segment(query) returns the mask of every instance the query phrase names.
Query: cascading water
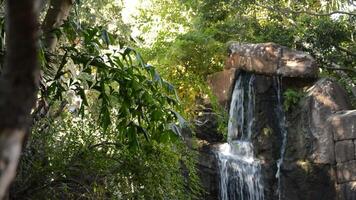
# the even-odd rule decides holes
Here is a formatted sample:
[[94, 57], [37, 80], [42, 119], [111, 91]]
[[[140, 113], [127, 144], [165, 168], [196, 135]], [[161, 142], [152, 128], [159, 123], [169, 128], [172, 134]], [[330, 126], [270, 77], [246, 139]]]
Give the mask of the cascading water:
[[254, 107], [255, 103], [254, 84], [255, 76], [243, 73], [241, 73], [236, 81], [232, 97], [229, 115], [228, 132], [228, 143], [222, 144], [217, 153], [217, 157], [219, 162], [220, 178], [220, 200], [264, 200], [263, 185], [261, 175], [261, 166], [259, 160], [254, 158], [253, 147], [251, 140], [252, 134], [252, 130], [254, 123]]
[[283, 195], [281, 179], [280, 174], [281, 167], [283, 163], [283, 161], [285, 154], [287, 142], [287, 134], [286, 121], [285, 114], [283, 109], [283, 105], [281, 93], [282, 89], [282, 82], [281, 77], [276, 77], [274, 80], [275, 87], [277, 92], [277, 104], [276, 111], [277, 117], [279, 121], [279, 127], [280, 133], [282, 137], [282, 143], [280, 151], [280, 157], [277, 161], [277, 168], [276, 177], [278, 181], [278, 190], [277, 188], [278, 199], [281, 200]]

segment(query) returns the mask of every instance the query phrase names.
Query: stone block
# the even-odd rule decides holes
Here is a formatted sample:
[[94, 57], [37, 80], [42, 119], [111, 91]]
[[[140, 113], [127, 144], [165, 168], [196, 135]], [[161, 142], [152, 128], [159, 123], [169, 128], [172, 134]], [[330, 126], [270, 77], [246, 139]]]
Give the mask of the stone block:
[[355, 158], [355, 149], [354, 142], [351, 140], [346, 140], [342, 141], [339, 141], [335, 143], [335, 154], [336, 162], [340, 163], [352, 160], [356, 159]]
[[342, 184], [338, 185], [340, 186], [340, 188], [339, 194], [340, 200], [356, 200], [356, 181]]
[[356, 160], [352, 160], [354, 161], [351, 161], [343, 163], [338, 163], [337, 166], [337, 182], [340, 183], [344, 183], [354, 181], [356, 181]]
[[332, 126], [334, 135], [334, 139], [335, 141], [351, 139], [356, 139], [356, 110], [346, 110], [348, 111], [344, 111], [338, 112], [332, 115], [329, 119], [330, 122]]
[[208, 83], [211, 88], [213, 93], [217, 98], [218, 101], [222, 106], [227, 107], [227, 104], [231, 96], [232, 91], [234, 86], [235, 77], [236, 73], [236, 69], [225, 69], [224, 71], [218, 72], [208, 76]]
[[240, 69], [251, 72], [268, 75], [281, 75], [285, 77], [304, 77], [313, 78], [317, 77], [318, 73], [318, 68], [315, 59], [309, 55], [304, 52], [292, 50], [286, 47], [278, 45], [274, 43], [246, 44], [232, 43], [229, 47], [230, 55], [226, 62], [226, 68], [235, 68]]

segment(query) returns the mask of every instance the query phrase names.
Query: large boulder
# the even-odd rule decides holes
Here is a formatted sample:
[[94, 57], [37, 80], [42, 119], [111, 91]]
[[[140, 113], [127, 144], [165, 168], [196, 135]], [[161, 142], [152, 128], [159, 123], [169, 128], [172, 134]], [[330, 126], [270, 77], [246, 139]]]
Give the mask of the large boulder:
[[[345, 121], [344, 116], [340, 116], [343, 110], [350, 109], [351, 105], [346, 92], [337, 82], [331, 79], [324, 78], [318, 81], [308, 89], [304, 98], [294, 107], [287, 113], [288, 135], [286, 153], [282, 167], [282, 180], [284, 195], [285, 199], [297, 200], [302, 199], [336, 199], [336, 195], [342, 190], [337, 191], [335, 187], [338, 179], [343, 183], [347, 180], [353, 180], [347, 176], [352, 170], [353, 165], [348, 163], [354, 159], [354, 144], [349, 141], [339, 141], [335, 143], [334, 138], [334, 130], [329, 117], [338, 114], [339, 118], [344, 118], [339, 121]], [[336, 161], [341, 163], [336, 166]]]
[[313, 78], [317, 77], [318, 73], [318, 68], [315, 60], [309, 55], [304, 52], [289, 49], [289, 48], [272, 43], [250, 44], [246, 44], [232, 43], [229, 47], [230, 55], [226, 62], [226, 68], [228, 69], [233, 68], [240, 69], [251, 72], [256, 73], [268, 75], [280, 75], [286, 77], [300, 77]]
[[232, 91], [234, 86], [235, 78], [237, 73], [237, 69], [226, 69], [222, 71], [215, 73], [209, 76], [208, 77], [208, 83], [213, 93], [217, 98], [218, 101], [220, 105], [222, 105], [226, 108], [228, 107], [228, 103], [230, 99]]
[[303, 105], [304, 109], [307, 109], [307, 122], [309, 133], [311, 137], [311, 148], [310, 157], [314, 163], [325, 164], [332, 164], [335, 162], [334, 149], [334, 137], [333, 132], [328, 119], [331, 115], [338, 111], [346, 110], [353, 108], [349, 100], [346, 92], [337, 82], [330, 79], [325, 78], [320, 80], [312, 87], [308, 91], [308, 93]]

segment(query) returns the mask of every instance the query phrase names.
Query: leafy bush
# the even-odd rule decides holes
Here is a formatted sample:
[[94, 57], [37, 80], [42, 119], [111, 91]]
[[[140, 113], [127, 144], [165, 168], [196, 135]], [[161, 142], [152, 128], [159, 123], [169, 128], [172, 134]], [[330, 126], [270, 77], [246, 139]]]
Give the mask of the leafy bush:
[[283, 104], [284, 109], [285, 111], [289, 111], [292, 107], [296, 105], [304, 95], [302, 92], [294, 90], [289, 88], [283, 94], [284, 99]]
[[[43, 126], [49, 123], [44, 120], [36, 126], [33, 133], [30, 147], [22, 159], [20, 172], [16, 180], [13, 197], [17, 199], [45, 199], [49, 197], [53, 199], [171, 199], [195, 199], [199, 192], [199, 185], [195, 170], [194, 162], [195, 156], [191, 153], [183, 142], [178, 140], [173, 143], [142, 142], [139, 149], [132, 148], [120, 133], [110, 129], [104, 133], [97, 124], [93, 123], [96, 119], [86, 115], [84, 119], [64, 111], [60, 120], [52, 121], [50, 127]], [[141, 136], [140, 141], [145, 140]]]
[[66, 37], [56, 55], [42, 51], [41, 58], [44, 74], [40, 99], [50, 106], [39, 109], [39, 113], [46, 109], [45, 116], [37, 118], [21, 162], [19, 173], [11, 193], [12, 198], [17, 199], [103, 199], [196, 199], [201, 191], [195, 167], [195, 156], [188, 148], [182, 139], [182, 128], [186, 128], [186, 122], [175, 109], [179, 107], [174, 87], [160, 76], [153, 66], [147, 65], [137, 51], [128, 47], [115, 47], [115, 37], [101, 27], [79, 27], [70, 21], [59, 31]]

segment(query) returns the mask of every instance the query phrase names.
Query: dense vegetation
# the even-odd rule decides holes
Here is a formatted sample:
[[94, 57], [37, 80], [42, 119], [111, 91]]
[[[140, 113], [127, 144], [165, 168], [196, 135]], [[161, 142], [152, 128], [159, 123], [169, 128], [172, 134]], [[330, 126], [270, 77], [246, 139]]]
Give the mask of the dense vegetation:
[[[344, 85], [355, 103], [356, 12], [353, 1], [339, 0], [326, 1], [320, 0], [289, 1], [211, 0], [157, 0], [143, 1], [137, 5], [138, 11], [130, 21], [122, 18], [122, 11], [129, 1], [97, 0], [66, 1], [65, 9], [68, 13], [54, 24], [49, 23], [51, 7], [60, 5], [60, 0], [44, 1], [41, 9], [42, 33], [39, 57], [41, 64], [41, 85], [36, 107], [32, 112], [33, 120], [31, 132], [25, 140], [17, 177], [10, 191], [10, 197], [16, 199], [41, 199], [49, 196], [53, 199], [197, 199], [202, 192], [196, 170], [196, 155], [191, 149], [192, 143], [184, 139], [195, 117], [206, 101], [214, 102], [205, 82], [210, 74], [222, 70], [226, 56], [226, 44], [230, 41], [253, 43], [272, 42], [308, 52], [316, 58], [321, 68], [321, 75], [336, 78]], [[1, 12], [1, 42], [2, 58], [6, 51], [4, 12]], [[292, 103], [298, 95], [289, 90], [290, 100]], [[51, 37], [57, 39], [54, 43]]]

